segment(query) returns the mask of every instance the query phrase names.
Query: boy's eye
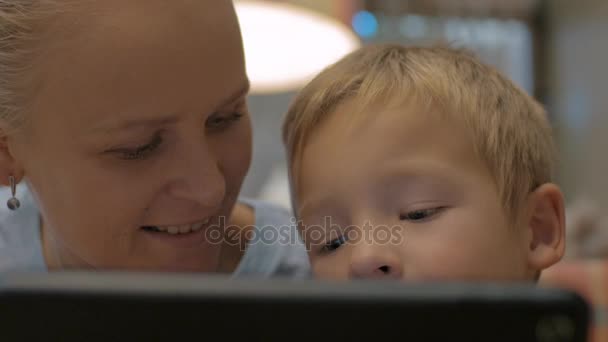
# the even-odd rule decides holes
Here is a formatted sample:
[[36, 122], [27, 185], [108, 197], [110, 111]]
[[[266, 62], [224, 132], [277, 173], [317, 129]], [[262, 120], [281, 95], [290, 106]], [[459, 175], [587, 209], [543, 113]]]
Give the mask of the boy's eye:
[[405, 221], [422, 221], [430, 218], [435, 215], [443, 209], [442, 207], [436, 207], [438, 208], [433, 208], [418, 210], [411, 211], [400, 215], [400, 220]]
[[328, 242], [322, 247], [322, 252], [326, 252], [327, 253], [335, 251], [347, 242], [347, 240], [346, 236], [341, 236]]
[[245, 115], [240, 112], [235, 112], [227, 114], [226, 113], [220, 114], [215, 114], [210, 116], [207, 120], [205, 124], [207, 128], [214, 130], [220, 130], [229, 127], [233, 123], [238, 121]]

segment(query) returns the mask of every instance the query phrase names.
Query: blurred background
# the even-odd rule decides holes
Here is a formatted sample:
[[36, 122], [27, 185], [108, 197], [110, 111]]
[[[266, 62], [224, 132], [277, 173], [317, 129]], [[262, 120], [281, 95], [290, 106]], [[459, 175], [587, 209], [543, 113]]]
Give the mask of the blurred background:
[[608, 94], [604, 83], [608, 77], [605, 65], [608, 58], [608, 1], [602, 0], [381, 0], [317, 0], [237, 1], [237, 11], [243, 28], [249, 72], [253, 85], [250, 103], [254, 128], [254, 159], [251, 171], [243, 187], [243, 196], [263, 198], [284, 206], [289, 206], [284, 153], [280, 137], [280, 129], [283, 115], [295, 93], [313, 74], [358, 46], [378, 42], [399, 42], [409, 44], [431, 44], [441, 41], [470, 48], [483, 60], [497, 67], [546, 106], [554, 126], [560, 149], [558, 179], [566, 194], [569, 207], [584, 201], [605, 211], [608, 207]]

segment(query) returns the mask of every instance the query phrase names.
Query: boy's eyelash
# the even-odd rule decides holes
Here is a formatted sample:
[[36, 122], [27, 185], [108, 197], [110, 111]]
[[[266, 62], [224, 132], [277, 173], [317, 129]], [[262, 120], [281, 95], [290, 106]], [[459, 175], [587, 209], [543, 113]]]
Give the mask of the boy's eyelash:
[[436, 208], [431, 208], [416, 210], [411, 211], [400, 215], [400, 220], [405, 221], [420, 222], [428, 219], [434, 216], [444, 209], [444, 207], [434, 207]]
[[344, 235], [332, 240], [325, 243], [321, 250], [324, 253], [330, 253], [336, 250], [348, 242], [347, 237]]

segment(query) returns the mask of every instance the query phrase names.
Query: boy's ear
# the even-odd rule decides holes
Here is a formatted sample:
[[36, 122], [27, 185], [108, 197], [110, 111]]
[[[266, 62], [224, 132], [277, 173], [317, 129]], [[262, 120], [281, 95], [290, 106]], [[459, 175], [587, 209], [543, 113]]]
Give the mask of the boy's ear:
[[529, 195], [528, 200], [528, 212], [526, 225], [527, 231], [528, 265], [532, 271], [541, 271], [551, 266], [561, 260], [565, 252], [565, 218], [564, 197], [559, 187], [554, 184], [548, 183], [540, 186]]

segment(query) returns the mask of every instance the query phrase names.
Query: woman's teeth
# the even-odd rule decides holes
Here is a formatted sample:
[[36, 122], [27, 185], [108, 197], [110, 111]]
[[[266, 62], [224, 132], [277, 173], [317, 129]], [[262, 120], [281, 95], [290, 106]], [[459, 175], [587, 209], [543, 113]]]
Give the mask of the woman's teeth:
[[159, 226], [149, 227], [154, 229], [146, 229], [151, 230], [155, 232], [160, 232], [167, 233], [171, 235], [177, 235], [186, 234], [199, 231], [210, 221], [210, 218], [193, 224], [183, 225]]

